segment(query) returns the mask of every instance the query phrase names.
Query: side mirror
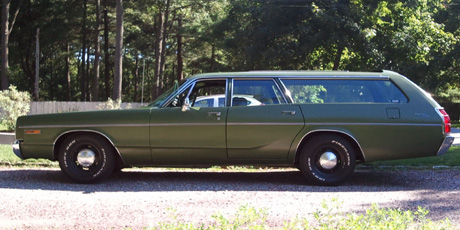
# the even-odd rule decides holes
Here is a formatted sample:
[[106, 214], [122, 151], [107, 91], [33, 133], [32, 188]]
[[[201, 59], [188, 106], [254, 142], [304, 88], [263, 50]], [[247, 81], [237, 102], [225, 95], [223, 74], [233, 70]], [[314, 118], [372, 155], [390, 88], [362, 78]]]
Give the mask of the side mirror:
[[190, 110], [190, 102], [189, 98], [185, 98], [184, 101], [183, 105], [182, 106], [182, 111], [184, 112], [188, 110]]

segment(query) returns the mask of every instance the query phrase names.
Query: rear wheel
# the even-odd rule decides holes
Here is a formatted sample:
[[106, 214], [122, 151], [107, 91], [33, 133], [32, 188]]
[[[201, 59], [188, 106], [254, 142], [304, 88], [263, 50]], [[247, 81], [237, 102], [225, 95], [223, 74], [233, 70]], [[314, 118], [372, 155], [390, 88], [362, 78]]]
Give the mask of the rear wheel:
[[98, 135], [90, 134], [82, 134], [78, 135], [72, 135], [65, 139], [61, 146], [60, 153], [58, 158], [60, 167], [63, 173], [72, 179], [80, 183], [93, 183], [101, 180], [109, 176], [112, 172], [115, 164], [115, 160], [111, 145], [104, 139]]
[[304, 147], [300, 156], [300, 168], [303, 175], [312, 183], [319, 185], [337, 185], [345, 181], [345, 179], [353, 173], [355, 166], [356, 153], [352, 145], [344, 138], [338, 135], [320, 135], [312, 138]]

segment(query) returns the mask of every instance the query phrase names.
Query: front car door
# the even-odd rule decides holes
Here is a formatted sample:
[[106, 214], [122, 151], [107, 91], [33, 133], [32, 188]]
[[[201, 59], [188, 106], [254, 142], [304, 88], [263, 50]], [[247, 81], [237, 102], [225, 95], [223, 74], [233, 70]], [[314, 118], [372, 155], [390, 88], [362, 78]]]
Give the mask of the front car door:
[[194, 82], [177, 94], [173, 100], [162, 108], [152, 109], [150, 124], [150, 143], [153, 163], [157, 163], [167, 164], [169, 161], [171, 165], [196, 163], [199, 164], [227, 159], [225, 129], [225, 125], [228, 107], [224, 103], [220, 105], [212, 103], [195, 103], [198, 98], [203, 98], [212, 99], [225, 97], [226, 91], [226, 79], [215, 79], [211, 80], [198, 80]]

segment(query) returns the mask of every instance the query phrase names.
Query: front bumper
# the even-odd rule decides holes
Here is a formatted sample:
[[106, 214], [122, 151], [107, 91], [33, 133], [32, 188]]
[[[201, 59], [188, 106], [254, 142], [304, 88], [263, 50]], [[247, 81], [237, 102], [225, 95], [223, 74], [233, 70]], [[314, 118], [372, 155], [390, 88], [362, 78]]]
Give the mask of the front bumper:
[[20, 142], [21, 142], [20, 140], [16, 140], [12, 145], [13, 151], [15, 154], [17, 156], [22, 159], [24, 159], [21, 152], [20, 147]]
[[439, 156], [445, 154], [453, 143], [455, 138], [454, 136], [448, 135], [447, 135], [444, 140], [441, 146], [436, 155]]

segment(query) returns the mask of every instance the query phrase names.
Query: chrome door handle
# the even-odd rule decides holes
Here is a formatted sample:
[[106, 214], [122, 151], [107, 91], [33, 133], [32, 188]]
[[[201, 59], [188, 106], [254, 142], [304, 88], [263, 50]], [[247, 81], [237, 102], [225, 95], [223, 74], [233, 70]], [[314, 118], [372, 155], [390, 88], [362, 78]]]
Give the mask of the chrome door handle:
[[282, 111], [282, 115], [283, 114], [295, 115], [296, 113], [296, 111]]
[[215, 116], [221, 116], [221, 112], [208, 112], [208, 116], [214, 115]]

